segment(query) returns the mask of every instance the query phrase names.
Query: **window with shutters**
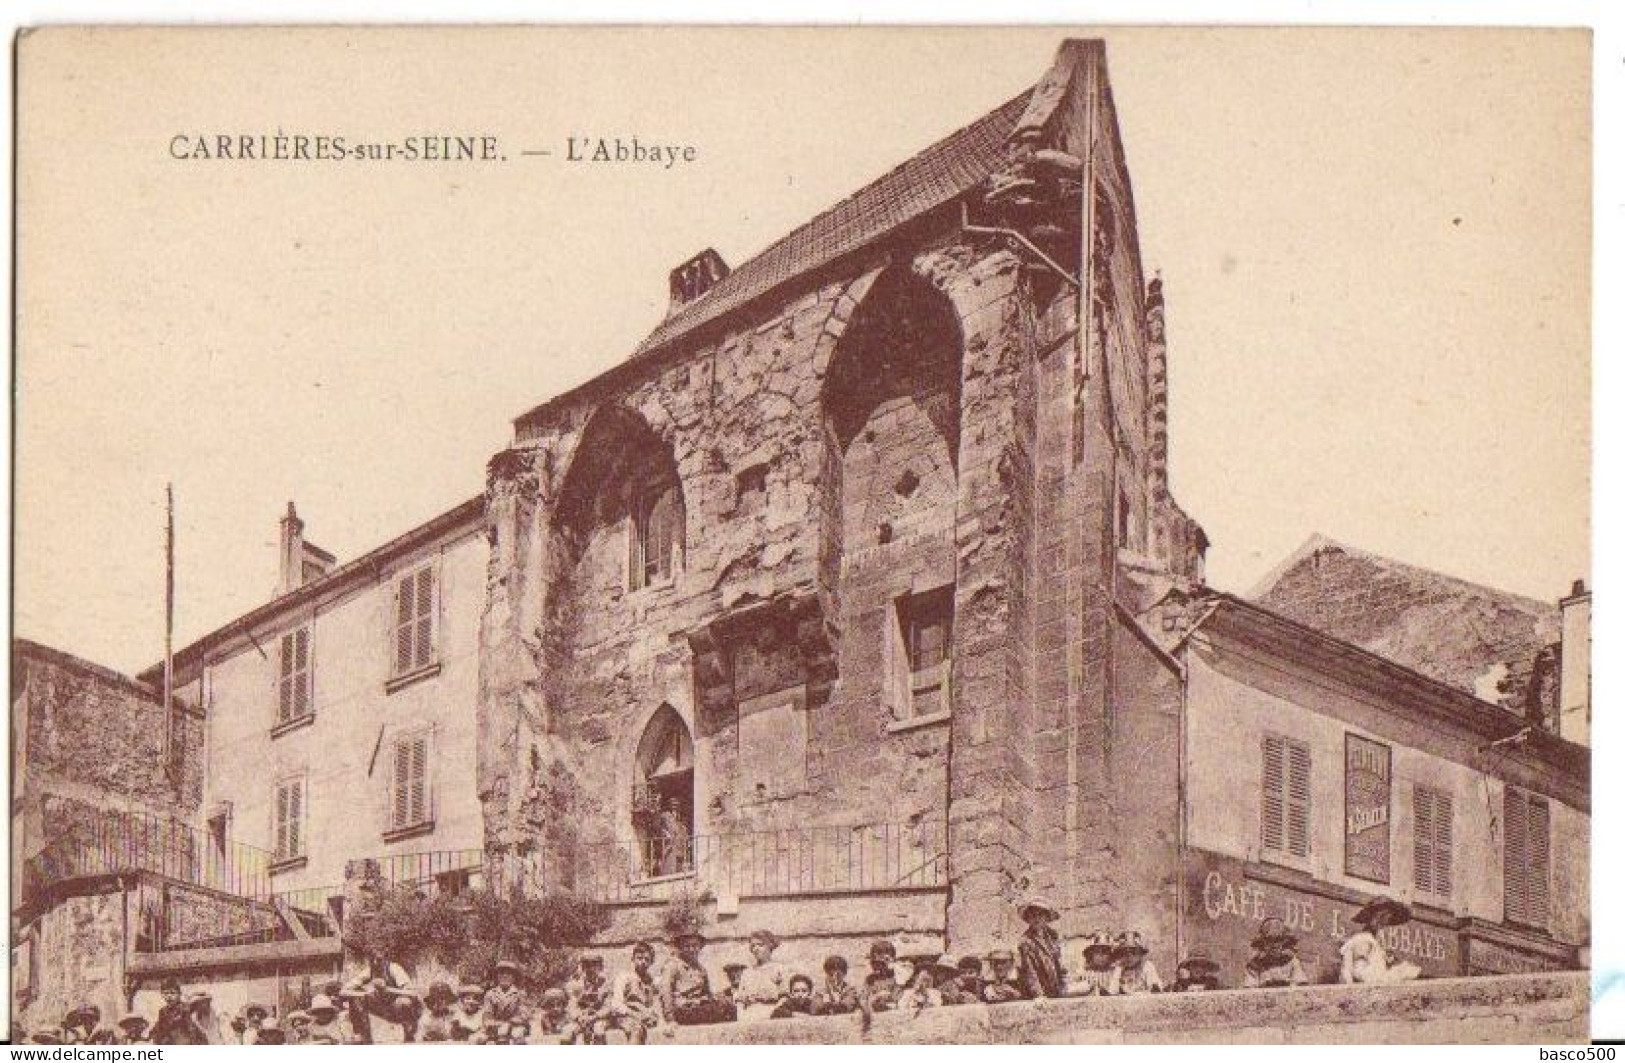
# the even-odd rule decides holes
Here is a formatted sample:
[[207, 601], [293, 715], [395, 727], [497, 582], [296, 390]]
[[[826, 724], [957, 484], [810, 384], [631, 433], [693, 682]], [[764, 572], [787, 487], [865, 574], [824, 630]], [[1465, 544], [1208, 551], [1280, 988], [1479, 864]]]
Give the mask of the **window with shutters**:
[[1263, 738], [1262, 813], [1261, 850], [1265, 859], [1294, 864], [1307, 864], [1310, 852], [1310, 821], [1311, 761], [1308, 745], [1281, 736], [1267, 735]]
[[684, 515], [678, 485], [666, 483], [645, 491], [634, 500], [631, 516], [629, 575], [629, 589], [635, 590], [671, 581], [679, 563], [682, 546]]
[[282, 635], [280, 642], [277, 727], [297, 723], [310, 717], [313, 711], [313, 677], [311, 651], [311, 628], [306, 626]]
[[1417, 784], [1413, 794], [1413, 882], [1418, 893], [1449, 905], [1453, 889], [1453, 796], [1446, 792]]
[[1509, 787], [1505, 789], [1503, 816], [1505, 916], [1507, 922], [1545, 930], [1549, 921], [1550, 861], [1550, 806], [1545, 798]]
[[274, 864], [282, 864], [301, 859], [306, 855], [305, 825], [307, 813], [306, 780], [302, 776], [283, 779], [276, 783], [273, 810], [273, 838], [272, 851]]
[[395, 582], [392, 652], [392, 675], [398, 678], [423, 671], [437, 663], [437, 606], [438, 588], [436, 567], [431, 563], [412, 570], [398, 577]]
[[433, 806], [430, 773], [430, 733], [425, 730], [395, 737], [391, 745], [390, 797], [386, 838], [431, 827], [433, 822]]

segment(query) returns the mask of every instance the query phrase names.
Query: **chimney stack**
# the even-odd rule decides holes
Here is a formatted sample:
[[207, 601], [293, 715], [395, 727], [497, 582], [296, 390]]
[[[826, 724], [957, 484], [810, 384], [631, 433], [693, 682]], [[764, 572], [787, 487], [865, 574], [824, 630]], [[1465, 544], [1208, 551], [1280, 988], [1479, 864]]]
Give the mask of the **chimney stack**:
[[1561, 630], [1558, 706], [1558, 733], [1562, 738], [1589, 747], [1591, 715], [1590, 650], [1591, 593], [1583, 580], [1575, 580], [1569, 596], [1560, 600]]
[[670, 302], [667, 314], [668, 318], [674, 315], [682, 308], [700, 298], [729, 274], [730, 268], [714, 249], [708, 248], [672, 270], [669, 277], [670, 291]]
[[286, 512], [280, 523], [279, 549], [280, 575], [277, 594], [286, 594], [327, 573], [335, 567], [336, 559], [332, 553], [304, 540], [304, 523], [297, 513], [294, 503], [290, 500]]

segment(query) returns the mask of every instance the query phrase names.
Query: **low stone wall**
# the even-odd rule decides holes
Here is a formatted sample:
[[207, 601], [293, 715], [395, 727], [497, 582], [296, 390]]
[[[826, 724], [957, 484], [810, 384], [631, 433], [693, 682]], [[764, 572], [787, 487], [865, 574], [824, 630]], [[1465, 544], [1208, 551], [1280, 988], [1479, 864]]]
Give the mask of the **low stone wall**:
[[1035, 1043], [1058, 1044], [1127, 1043], [1575, 1043], [1587, 1040], [1590, 978], [1587, 972], [1432, 980], [1387, 987], [1326, 986], [1102, 999], [1074, 999], [932, 1009], [911, 1017], [894, 1013], [878, 1015], [866, 1037], [855, 1017], [847, 1016], [682, 1028], [666, 1033], [664, 1041], [689, 1044], [892, 1043], [967, 1044]]

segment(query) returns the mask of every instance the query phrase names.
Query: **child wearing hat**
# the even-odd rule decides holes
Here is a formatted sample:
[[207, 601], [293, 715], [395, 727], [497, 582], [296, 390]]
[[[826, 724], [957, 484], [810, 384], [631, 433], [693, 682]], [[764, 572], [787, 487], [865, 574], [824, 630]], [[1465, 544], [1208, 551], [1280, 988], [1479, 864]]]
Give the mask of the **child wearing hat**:
[[421, 1041], [439, 1043], [453, 1040], [452, 1022], [454, 1017], [453, 1008], [457, 998], [454, 989], [445, 980], [437, 980], [428, 987], [424, 997], [425, 1013], [419, 1024], [418, 1036]]
[[201, 1045], [210, 1043], [207, 1036], [189, 1004], [183, 999], [180, 984], [173, 979], [166, 979], [161, 986], [163, 1001], [152, 1029], [151, 1040], [153, 1044], [186, 1045]]
[[125, 1013], [118, 1023], [118, 1030], [115, 1043], [122, 1044], [140, 1044], [149, 1043], [149, 1038], [147, 1032], [149, 1024], [145, 1017], [135, 1012]]
[[998, 948], [989, 952], [987, 956], [989, 975], [983, 985], [982, 998], [986, 1003], [994, 1004], [1014, 1001], [1023, 999], [1022, 991], [1015, 980], [1015, 958], [1010, 949]]
[[1083, 950], [1084, 966], [1069, 983], [1069, 994], [1081, 996], [1102, 996], [1117, 995], [1119, 991], [1119, 967], [1117, 961], [1117, 948], [1115, 938], [1107, 930], [1096, 930], [1088, 938]]
[[495, 965], [496, 985], [488, 989], [484, 995], [485, 1020], [489, 1035], [495, 1032], [493, 1028], [505, 1026], [515, 1020], [520, 1015], [523, 993], [517, 983], [519, 972], [519, 965], [511, 959], [503, 959]]
[[786, 996], [788, 991], [788, 972], [784, 965], [772, 959], [780, 941], [771, 930], [759, 929], [750, 934], [749, 945], [752, 962], [742, 973], [734, 995], [739, 1021], [756, 1021], [772, 1017], [773, 1012]]
[[1296, 952], [1297, 938], [1289, 932], [1280, 918], [1271, 917], [1264, 919], [1251, 943], [1252, 954], [1244, 970], [1244, 988], [1275, 988], [1309, 984], [1309, 979]]
[[936, 987], [940, 971], [935, 954], [918, 954], [903, 958], [912, 971], [906, 987], [899, 996], [896, 1010], [915, 1013], [926, 1008], [942, 1006], [943, 1002], [942, 992]]
[[1065, 970], [1062, 966], [1059, 939], [1052, 925], [1060, 918], [1057, 910], [1045, 900], [1035, 897], [1022, 905], [1018, 913], [1028, 927], [1019, 944], [1019, 982], [1023, 992], [1029, 998], [1052, 998], [1062, 996], [1065, 984]]
[[302, 1009], [295, 1009], [287, 1013], [285, 1018], [286, 1032], [286, 1044], [301, 1044], [305, 1043], [311, 1021], [309, 1013]]
[[940, 987], [945, 1006], [981, 1002], [983, 983], [981, 960], [974, 956], [967, 956], [956, 959], [944, 955], [938, 962], [945, 970], [952, 969], [952, 974]]
[[1176, 980], [1172, 987], [1172, 992], [1189, 992], [1217, 990], [1221, 987], [1217, 977], [1218, 965], [1204, 949], [1192, 949], [1176, 969]]
[[1163, 992], [1164, 985], [1154, 964], [1149, 957], [1149, 950], [1140, 931], [1126, 931], [1119, 935], [1114, 954], [1117, 970], [1117, 995], [1134, 995]]
[[705, 943], [704, 936], [696, 930], [687, 930], [673, 934], [672, 941], [675, 955], [665, 965], [660, 981], [663, 1010], [668, 1019], [680, 1025], [701, 1025], [732, 1021], [736, 1014], [733, 1002], [713, 995], [708, 975], [698, 958]]
[[723, 969], [726, 985], [719, 991], [718, 996], [731, 1002], [737, 1002], [739, 986], [744, 972], [747, 966], [744, 962], [732, 961], [723, 965]]
[[1412, 919], [1410, 908], [1400, 902], [1386, 898], [1379, 898], [1365, 905], [1352, 919], [1362, 929], [1351, 936], [1341, 946], [1340, 982], [1344, 984], [1389, 984], [1417, 979], [1421, 969], [1408, 961], [1395, 962], [1377, 935], [1385, 927], [1402, 925]]
[[813, 998], [813, 1013], [819, 1015], [830, 1015], [857, 1013], [861, 1007], [860, 995], [856, 987], [847, 981], [848, 963], [841, 955], [829, 955], [822, 964], [826, 982], [815, 991]]
[[331, 997], [324, 993], [318, 993], [313, 996], [309, 1009], [311, 1021], [304, 1033], [304, 1042], [314, 1044], [337, 1045], [350, 1043], [350, 1035], [339, 1015], [339, 1009]]
[[892, 942], [883, 939], [873, 942], [869, 951], [870, 972], [865, 977], [864, 989], [860, 997], [865, 1016], [895, 1009], [903, 988], [898, 984], [895, 967], [898, 952]]

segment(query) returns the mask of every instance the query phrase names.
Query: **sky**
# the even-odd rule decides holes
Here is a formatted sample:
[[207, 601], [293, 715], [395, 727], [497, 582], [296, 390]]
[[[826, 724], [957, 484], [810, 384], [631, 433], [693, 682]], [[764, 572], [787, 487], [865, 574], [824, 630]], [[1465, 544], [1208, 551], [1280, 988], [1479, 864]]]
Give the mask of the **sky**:
[[[1171, 484], [1211, 537], [1210, 582], [1241, 592], [1313, 533], [1549, 601], [1589, 574], [1590, 59], [1585, 35], [1550, 31], [1306, 30], [436, 30], [45, 31], [20, 45], [15, 632], [119, 669], [140, 670], [163, 652], [163, 485], [173, 481], [177, 506], [177, 636], [183, 644], [268, 599], [277, 580], [276, 522], [292, 498], [312, 540], [347, 560], [481, 491], [485, 461], [507, 441], [512, 417], [621, 361], [665, 312], [667, 271], [709, 245], [734, 265], [838, 199], [1035, 82], [1066, 34], [1103, 36], [1134, 189], [1144, 264], [1163, 276], [1169, 310]], [[498, 165], [181, 162], [168, 154], [175, 134], [281, 132], [389, 139], [424, 133], [492, 133], [511, 157]], [[696, 146], [694, 165], [619, 169], [564, 163], [564, 138], [601, 135]]]

